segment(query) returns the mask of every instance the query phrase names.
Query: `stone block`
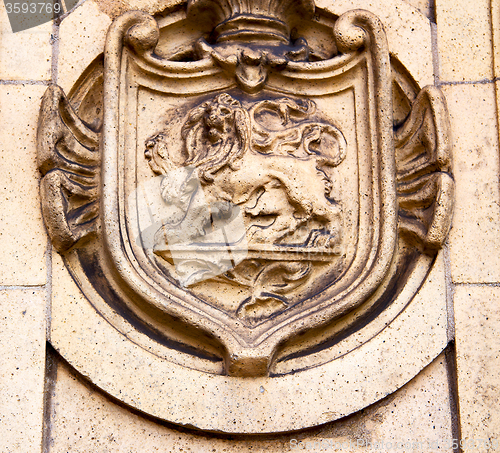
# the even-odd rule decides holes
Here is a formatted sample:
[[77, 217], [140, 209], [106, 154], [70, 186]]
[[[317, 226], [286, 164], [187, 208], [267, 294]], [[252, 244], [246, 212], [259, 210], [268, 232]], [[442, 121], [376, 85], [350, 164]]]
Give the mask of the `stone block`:
[[438, 0], [436, 5], [438, 48], [440, 62], [439, 77], [442, 82], [466, 82], [492, 80], [493, 76], [492, 45], [491, 46], [492, 35], [490, 11], [490, 0], [462, 0], [458, 2], [453, 0]]
[[51, 49], [52, 27], [52, 22], [47, 23], [21, 32], [13, 33], [10, 26], [5, 6], [5, 1], [0, 4], [0, 80], [32, 80], [43, 81], [50, 80], [51, 76], [51, 64], [52, 56]]
[[68, 93], [86, 68], [97, 56], [103, 52], [105, 39], [111, 20], [107, 15], [101, 12], [93, 1], [89, 0], [84, 3], [63, 20], [60, 26], [58, 61], [58, 76], [57, 83]]
[[456, 183], [455, 207], [452, 230], [450, 234], [451, 270], [453, 281], [459, 283], [483, 283], [500, 281], [500, 257], [498, 250], [500, 243], [498, 232], [500, 225], [498, 171], [499, 173], [498, 142], [494, 84], [471, 85], [447, 86], [442, 87], [447, 99], [451, 119], [454, 157], [453, 172]]
[[44, 285], [47, 279], [46, 259], [47, 239], [42, 219], [38, 186], [40, 177], [36, 163], [36, 131], [41, 97], [47, 87], [35, 85], [1, 85], [0, 90], [0, 171], [0, 285]]
[[0, 429], [2, 434], [0, 438], [0, 451], [7, 453], [28, 452], [42, 452], [42, 438], [44, 395], [46, 316], [46, 297], [44, 289], [16, 290], [0, 290], [0, 364]]
[[[489, 452], [497, 451], [498, 447], [500, 427], [500, 392], [498, 378], [500, 371], [500, 288], [496, 287], [461, 286], [455, 289], [455, 311], [458, 393], [460, 401], [461, 434], [465, 444], [464, 453], [476, 451]], [[486, 446], [484, 440], [495, 441], [497, 445]]]

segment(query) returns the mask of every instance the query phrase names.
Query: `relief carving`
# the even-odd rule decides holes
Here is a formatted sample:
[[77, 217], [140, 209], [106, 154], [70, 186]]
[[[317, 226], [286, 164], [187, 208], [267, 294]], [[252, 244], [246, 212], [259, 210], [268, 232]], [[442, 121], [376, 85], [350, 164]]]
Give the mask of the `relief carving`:
[[50, 219], [46, 224], [55, 247], [59, 252], [64, 252], [96, 232], [98, 209], [98, 176], [100, 161], [99, 148], [99, 134], [78, 117], [60, 88], [54, 85], [48, 88], [42, 101], [41, 118], [37, 136], [38, 156], [38, 166], [42, 174], [41, 195], [44, 202], [42, 206], [45, 219]]
[[[52, 242], [96, 311], [139, 347], [153, 339], [159, 359], [217, 376], [275, 378], [321, 365], [339, 339], [364, 329], [396, 300], [418, 267], [425, 276], [450, 229], [453, 201], [449, 128], [445, 99], [437, 87], [420, 88], [400, 63], [390, 56], [382, 23], [370, 12], [355, 9], [338, 17], [316, 7], [311, 0], [274, 2], [227, 0], [192, 0], [157, 18], [138, 11], [125, 13], [110, 26], [103, 58], [97, 59], [75, 85], [69, 100], [58, 86], [50, 86], [43, 99], [38, 130], [39, 163], [44, 217]], [[174, 30], [185, 30], [183, 37], [168, 41]]]
[[[259, 101], [247, 108], [228, 94], [221, 94], [191, 110], [181, 130], [184, 143], [177, 158], [170, 156], [166, 130], [146, 141], [146, 156], [154, 172], [163, 176], [160, 188], [165, 205], [175, 206], [175, 215], [170, 215], [157, 233], [154, 248], [156, 254], [171, 262], [182, 275], [178, 280], [185, 287], [218, 276], [218, 282], [244, 288], [248, 296], [239, 303], [236, 314], [246, 320], [249, 315], [256, 321], [288, 307], [287, 294], [307, 283], [315, 262], [332, 262], [333, 267], [340, 268], [341, 207], [332, 194], [333, 183], [328, 175], [328, 167], [337, 167], [345, 158], [346, 142], [342, 133], [332, 124], [312, 120], [316, 105], [311, 101], [300, 101], [289, 98]], [[223, 221], [233, 237], [228, 243], [227, 234], [216, 237]], [[235, 258], [231, 261], [223, 258], [229, 245]], [[207, 250], [200, 256], [201, 244], [206, 244]], [[182, 178], [172, 177], [173, 172], [178, 175], [181, 170]], [[262, 117], [268, 121], [268, 127], [262, 121]]]

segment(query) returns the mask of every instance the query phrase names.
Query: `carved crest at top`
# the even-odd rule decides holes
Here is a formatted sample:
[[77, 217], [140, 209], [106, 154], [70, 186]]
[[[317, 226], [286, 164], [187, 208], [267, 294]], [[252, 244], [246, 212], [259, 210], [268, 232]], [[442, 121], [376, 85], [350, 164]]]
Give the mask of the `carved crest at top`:
[[315, 5], [313, 0], [287, 0], [283, 1], [269, 0], [258, 0], [254, 1], [240, 0], [189, 0], [187, 4], [187, 15], [211, 33], [217, 42], [230, 41], [261, 40], [269, 43], [275, 41], [287, 44], [290, 40], [291, 32], [298, 22], [312, 19], [315, 11]]
[[312, 19], [315, 10], [314, 2], [305, 0], [299, 1], [290, 0], [281, 2], [264, 0], [254, 2], [221, 0], [192, 0], [187, 3], [187, 15], [197, 23], [206, 24], [210, 32], [209, 39], [212, 45], [203, 39], [196, 44], [200, 55], [205, 56], [210, 55], [227, 71], [235, 75], [236, 79], [243, 90], [253, 93], [262, 88], [267, 79], [268, 72], [274, 68], [284, 69], [290, 61], [308, 61], [310, 50], [304, 38], [292, 39], [292, 32], [299, 21]]
[[160, 357], [198, 370], [237, 377], [279, 375], [321, 365], [341, 337], [364, 329], [397, 298], [422, 257], [434, 257], [449, 231], [453, 201], [448, 118], [444, 99], [437, 87], [420, 87], [389, 52], [381, 21], [368, 11], [353, 10], [338, 17], [316, 8], [311, 0], [190, 0], [180, 9], [156, 18], [138, 11], [125, 13], [112, 24], [102, 58], [95, 61], [67, 98], [58, 86], [49, 87], [44, 97], [38, 131], [39, 166], [42, 173], [43, 213], [53, 243], [99, 313], [134, 342], [153, 341]]

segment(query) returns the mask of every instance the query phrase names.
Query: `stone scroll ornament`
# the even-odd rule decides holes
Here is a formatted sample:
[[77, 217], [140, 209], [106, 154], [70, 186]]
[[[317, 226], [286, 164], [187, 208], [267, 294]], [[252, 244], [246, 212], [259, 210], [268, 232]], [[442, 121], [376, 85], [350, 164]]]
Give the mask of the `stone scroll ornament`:
[[[453, 195], [448, 114], [442, 93], [434, 86], [420, 88], [402, 64], [390, 55], [383, 27], [376, 15], [360, 9], [337, 16], [315, 7], [313, 0], [190, 0], [156, 17], [138, 11], [126, 12], [110, 26], [103, 55], [95, 60], [67, 95], [56, 84], [48, 87], [42, 102], [38, 131], [38, 152], [44, 220], [53, 244], [94, 311], [151, 361], [178, 367], [198, 392], [202, 386], [190, 374], [211, 376], [238, 387], [262, 379], [271, 387], [313, 368], [320, 368], [366, 343], [407, 308], [429, 272], [451, 226]], [[176, 411], [151, 409], [140, 399], [152, 391], [167, 409], [175, 397], [147, 384], [132, 397], [116, 396], [132, 406], [175, 423], [230, 432], [229, 421], [216, 427], [191, 417], [186, 421], [172, 415]], [[105, 391], [116, 394], [108, 380], [68, 356], [68, 360]], [[360, 341], [340, 354], [335, 346], [356, 335]], [[310, 425], [335, 419], [349, 412], [333, 410]], [[323, 385], [310, 379], [306, 387], [313, 393]], [[262, 430], [266, 431], [296, 429], [293, 424]], [[353, 405], [351, 412], [377, 399]], [[137, 367], [133, 373], [156, 373]], [[381, 388], [378, 399], [390, 392]]]

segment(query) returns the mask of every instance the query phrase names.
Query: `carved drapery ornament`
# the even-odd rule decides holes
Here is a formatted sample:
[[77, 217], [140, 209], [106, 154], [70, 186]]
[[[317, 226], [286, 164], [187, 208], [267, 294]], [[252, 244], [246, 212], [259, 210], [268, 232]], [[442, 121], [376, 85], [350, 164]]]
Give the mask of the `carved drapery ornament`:
[[94, 62], [76, 84], [68, 99], [59, 87], [50, 85], [43, 99], [38, 130], [39, 162], [44, 219], [54, 246], [96, 311], [129, 340], [144, 349], [153, 340], [156, 358], [196, 371], [237, 381], [244, 377], [279, 379], [337, 359], [334, 346], [351, 335], [367, 331], [365, 343], [380, 331], [373, 327], [382, 312], [386, 326], [410, 303], [415, 291], [400, 303], [411, 279], [424, 280], [450, 228], [453, 200], [448, 114], [442, 93], [432, 85], [420, 89], [402, 65], [390, 56], [382, 23], [370, 12], [355, 9], [338, 17], [315, 7], [312, 1], [191, 0], [156, 18], [139, 11], [127, 12], [111, 24], [103, 56]]

